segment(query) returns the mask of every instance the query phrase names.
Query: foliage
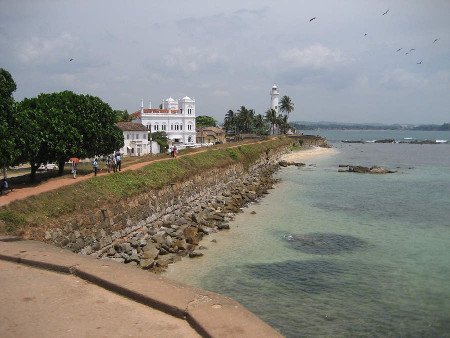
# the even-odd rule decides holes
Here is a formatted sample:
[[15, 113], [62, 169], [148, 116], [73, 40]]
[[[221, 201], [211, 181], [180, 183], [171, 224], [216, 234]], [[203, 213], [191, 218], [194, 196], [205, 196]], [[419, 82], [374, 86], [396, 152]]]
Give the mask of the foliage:
[[215, 127], [217, 126], [217, 122], [213, 117], [207, 116], [197, 116], [196, 119], [196, 126], [197, 128], [208, 127]]
[[272, 108], [271, 108], [267, 110], [265, 116], [266, 121], [270, 124], [271, 133], [272, 135], [275, 134], [275, 126], [276, 126], [278, 121], [277, 118], [276, 111]]
[[287, 117], [293, 110], [294, 112], [294, 104], [288, 96], [285, 95], [281, 98], [280, 103], [280, 111], [286, 113]]
[[149, 140], [152, 139], [152, 140], [157, 142], [160, 147], [161, 152], [165, 152], [168, 148], [168, 142], [169, 140], [165, 131], [158, 131], [150, 134], [149, 135]]
[[[4, 168], [13, 163], [15, 159], [19, 154], [19, 149], [15, 145], [15, 134], [17, 130], [14, 126], [14, 101], [12, 94], [16, 89], [16, 85], [12, 77], [9, 72], [2, 68], [0, 68], [0, 141], [0, 167]], [[7, 174], [5, 170], [3, 174]]]
[[224, 127], [227, 132], [234, 132], [235, 134], [244, 133], [256, 133], [262, 135], [266, 135], [268, 128], [266, 122], [261, 114], [255, 114], [255, 111], [252, 109], [248, 109], [244, 106], [241, 106], [236, 113], [232, 110], [230, 110], [226, 113], [224, 121]]
[[21, 133], [16, 142], [22, 150], [20, 161], [31, 163], [31, 180], [33, 180], [35, 172], [41, 163], [58, 161], [60, 174], [62, 174], [65, 161], [74, 156], [83, 158], [109, 154], [123, 146], [123, 134], [115, 125], [115, 114], [110, 106], [97, 97], [86, 95], [79, 95], [69, 91], [59, 93], [41, 94], [36, 98], [26, 99], [19, 103], [16, 114], [16, 124]]
[[114, 110], [115, 118], [116, 118], [116, 122], [129, 122], [132, 120], [132, 116], [129, 114], [127, 110]]

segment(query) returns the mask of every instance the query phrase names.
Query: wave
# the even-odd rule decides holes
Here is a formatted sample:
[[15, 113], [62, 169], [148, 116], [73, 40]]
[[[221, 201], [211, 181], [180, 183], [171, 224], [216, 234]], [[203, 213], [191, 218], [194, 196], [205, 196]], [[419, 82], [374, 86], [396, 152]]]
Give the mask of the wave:
[[437, 140], [434, 142], [439, 143], [448, 143], [448, 140]]

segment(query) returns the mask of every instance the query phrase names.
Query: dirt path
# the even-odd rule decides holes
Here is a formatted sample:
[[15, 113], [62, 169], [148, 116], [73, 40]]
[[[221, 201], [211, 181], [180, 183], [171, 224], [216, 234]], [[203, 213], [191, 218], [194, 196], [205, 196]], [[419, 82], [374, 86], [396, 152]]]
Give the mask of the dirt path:
[[[45, 192], [51, 191], [61, 187], [74, 184], [94, 177], [94, 173], [82, 176], [78, 176], [75, 180], [71, 175], [53, 179], [35, 186], [26, 187], [15, 189], [7, 194], [0, 196], [0, 207], [7, 205], [14, 201], [19, 200]], [[160, 158], [134, 164], [122, 169], [122, 171], [137, 170], [151, 163], [172, 160], [172, 157]], [[189, 156], [207, 151], [212, 148], [205, 148], [198, 151], [178, 156], [179, 157]], [[97, 176], [112, 175], [115, 173], [100, 172]], [[255, 144], [270, 141], [265, 139], [265, 141], [261, 141], [246, 143], [244, 144]], [[228, 148], [234, 148], [243, 144], [238, 144]]]

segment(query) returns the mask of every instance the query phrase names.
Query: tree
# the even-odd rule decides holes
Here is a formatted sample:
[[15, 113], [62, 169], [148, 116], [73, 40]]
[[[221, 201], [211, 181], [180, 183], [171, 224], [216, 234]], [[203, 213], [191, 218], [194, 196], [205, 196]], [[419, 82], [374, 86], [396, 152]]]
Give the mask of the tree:
[[238, 110], [238, 114], [237, 118], [238, 128], [241, 132], [247, 133], [251, 133], [253, 130], [253, 124], [254, 116], [255, 114], [253, 109], [248, 109], [244, 106], [241, 106]]
[[18, 139], [18, 143], [23, 151], [21, 157], [22, 161], [31, 162], [31, 180], [35, 179], [35, 172], [41, 163], [57, 161], [59, 166], [59, 174], [63, 173], [65, 162], [71, 157], [90, 157], [109, 154], [123, 146], [123, 134], [115, 125], [116, 115], [110, 106], [97, 97], [86, 95], [79, 95], [69, 91], [59, 93], [45, 94], [40, 94], [37, 98], [25, 99], [18, 105], [17, 114], [17, 121], [21, 135]]
[[236, 119], [237, 121], [236, 115], [233, 110], [229, 110], [226, 114], [225, 116], [224, 123], [224, 127], [226, 131], [232, 131], [236, 132], [236, 126], [237, 128]]
[[271, 128], [271, 134], [273, 135], [275, 132], [275, 126], [277, 125], [278, 121], [275, 109], [271, 108], [266, 111], [265, 120], [270, 124]]
[[289, 123], [287, 122], [288, 118], [288, 116], [286, 115], [279, 114], [276, 120], [276, 123], [279, 128], [281, 134], [286, 134], [290, 127]]
[[294, 104], [288, 96], [285, 95], [281, 98], [280, 103], [280, 110], [285, 113], [286, 113], [287, 117], [293, 110], [294, 112]]
[[6, 171], [7, 166], [11, 165], [17, 157], [19, 150], [15, 145], [15, 133], [17, 132], [17, 128], [15, 128], [14, 111], [14, 100], [12, 94], [16, 89], [16, 85], [10, 73], [4, 69], [0, 68], [0, 142], [0, 165], [3, 170], [3, 175], [6, 180], [7, 176]]
[[127, 110], [114, 110], [114, 113], [116, 117], [116, 122], [130, 122], [132, 119], [131, 115], [129, 114]]
[[259, 114], [255, 116], [253, 124], [254, 126], [254, 131], [259, 135], [266, 135], [268, 131], [269, 128], [264, 118], [261, 114]]
[[157, 142], [160, 147], [161, 152], [163, 152], [168, 149], [168, 139], [167, 135], [165, 131], [159, 131], [149, 134], [149, 141], [152, 140]]
[[217, 125], [217, 121], [212, 117], [208, 116], [200, 116], [196, 117], [196, 127], [200, 128], [205, 127], [214, 127]]

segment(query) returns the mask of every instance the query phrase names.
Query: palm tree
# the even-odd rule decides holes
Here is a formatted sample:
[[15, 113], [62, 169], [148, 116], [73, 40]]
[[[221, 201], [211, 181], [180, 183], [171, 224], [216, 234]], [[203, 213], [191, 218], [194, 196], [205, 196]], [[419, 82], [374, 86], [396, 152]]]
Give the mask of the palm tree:
[[272, 132], [271, 131], [272, 136], [275, 132], [275, 126], [277, 123], [277, 118], [276, 111], [272, 108], [271, 108], [266, 111], [266, 115], [265, 117], [266, 121], [270, 123]]
[[284, 134], [288, 131], [290, 127], [288, 121], [287, 123], [288, 117], [289, 116], [285, 115], [279, 114], [276, 120], [277, 120], [276, 124], [278, 125], [281, 133]]
[[230, 131], [232, 130], [236, 132], [236, 115], [233, 110], [230, 110], [226, 113], [224, 121], [224, 126], [226, 131]]
[[294, 104], [288, 96], [285, 95], [281, 98], [280, 103], [280, 110], [285, 113], [286, 113], [287, 117], [293, 110], [294, 112]]
[[248, 109], [244, 106], [241, 106], [238, 110], [238, 122], [239, 128], [242, 132], [246, 132], [248, 133], [252, 131], [253, 122], [254, 118], [254, 110], [252, 109]]

